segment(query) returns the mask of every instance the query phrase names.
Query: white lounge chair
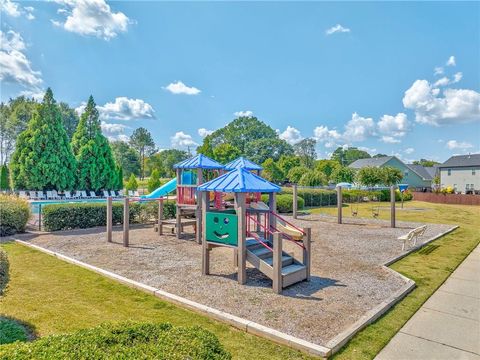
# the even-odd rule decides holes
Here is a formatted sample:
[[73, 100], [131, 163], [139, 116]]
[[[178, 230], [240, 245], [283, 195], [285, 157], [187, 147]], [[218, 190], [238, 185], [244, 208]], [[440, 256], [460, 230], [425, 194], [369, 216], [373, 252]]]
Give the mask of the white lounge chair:
[[97, 198], [97, 196], [95, 192], [96, 191], [90, 191], [89, 194], [90, 194], [90, 198]]
[[27, 199], [27, 200], [31, 198], [26, 194], [26, 192], [24, 191], [19, 191], [19, 197], [23, 199]]
[[132, 190], [128, 190], [128, 195], [129, 197], [133, 197], [134, 196], [134, 192]]
[[134, 196], [136, 197], [140, 197], [139, 193], [136, 189], [134, 192]]
[[118, 196], [120, 197], [124, 197], [124, 194], [123, 190], [119, 190], [118, 192]]
[[46, 192], [47, 194], [47, 200], [53, 200], [54, 198], [52, 191], [48, 191]]
[[75, 193], [73, 197], [78, 199], [81, 198], [81, 192], [77, 190], [76, 192], [75, 190]]
[[113, 198], [118, 198], [119, 196], [115, 191], [111, 190], [110, 193]]
[[88, 197], [88, 196], [85, 190], [80, 192], [82, 193], [81, 194], [82, 198], [87, 199]]
[[73, 198], [70, 191], [64, 191], [65, 198], [66, 200], [70, 200], [73, 199]]
[[56, 190], [52, 190], [52, 193], [55, 199], [61, 199], [61, 197]]
[[110, 197], [110, 195], [108, 191], [107, 190], [103, 190], [103, 197], [108, 198], [106, 197]]
[[37, 191], [37, 198], [40, 199], [46, 199], [46, 197], [44, 193], [42, 192], [44, 191]]

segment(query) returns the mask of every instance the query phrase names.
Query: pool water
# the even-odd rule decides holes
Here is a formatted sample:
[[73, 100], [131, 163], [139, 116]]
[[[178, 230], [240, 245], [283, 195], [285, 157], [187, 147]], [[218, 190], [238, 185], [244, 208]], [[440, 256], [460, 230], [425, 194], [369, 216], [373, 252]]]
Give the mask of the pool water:
[[[32, 213], [34, 214], [38, 214], [41, 207], [45, 205], [58, 204], [63, 204], [84, 203], [101, 203], [106, 201], [106, 199], [70, 199], [68, 200], [48, 200], [34, 201], [30, 201], [30, 204], [32, 209]], [[112, 200], [116, 202], [116, 199]]]

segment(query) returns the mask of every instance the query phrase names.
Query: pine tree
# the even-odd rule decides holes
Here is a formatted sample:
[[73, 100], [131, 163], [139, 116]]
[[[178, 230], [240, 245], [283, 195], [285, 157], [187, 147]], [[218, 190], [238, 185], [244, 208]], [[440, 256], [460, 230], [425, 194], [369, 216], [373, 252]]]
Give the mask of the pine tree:
[[98, 110], [92, 96], [90, 96], [84, 112], [81, 116], [80, 121], [74, 134], [72, 140], [72, 148], [76, 157], [77, 163], [77, 187], [81, 189], [88, 189], [97, 191], [101, 189], [114, 189], [117, 184], [117, 171], [110, 146], [106, 137], [102, 134], [101, 129]]
[[129, 179], [126, 184], [125, 187], [127, 191], [133, 191], [138, 189], [138, 183], [134, 174], [131, 174]]
[[150, 178], [147, 184], [147, 187], [150, 194], [152, 192], [160, 186], [160, 180], [159, 171], [156, 169], [154, 169], [151, 174]]
[[73, 188], [75, 181], [75, 159], [73, 155], [67, 134], [63, 126], [61, 117], [51, 89], [48, 88], [42, 102], [37, 108], [28, 124], [27, 129], [21, 133], [17, 139], [15, 150], [12, 155], [10, 168], [13, 188], [18, 189], [38, 189], [43, 190], [47, 189], [68, 190]]
[[9, 168], [5, 165], [0, 165], [0, 190], [9, 190], [8, 169]]
[[116, 190], [122, 190], [123, 188], [123, 169], [121, 166], [117, 165], [116, 167], [117, 171], [117, 182], [115, 191]]

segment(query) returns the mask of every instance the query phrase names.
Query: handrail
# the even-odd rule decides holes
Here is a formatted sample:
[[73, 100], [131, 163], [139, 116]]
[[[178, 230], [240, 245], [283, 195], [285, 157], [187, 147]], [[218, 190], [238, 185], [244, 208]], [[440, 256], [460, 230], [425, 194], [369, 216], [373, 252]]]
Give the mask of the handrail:
[[[253, 217], [247, 213], [246, 216], [249, 220], [253, 221], [254, 223], [258, 225], [262, 228], [269, 234], [272, 235], [276, 232], [277, 232], [281, 233], [284, 238], [288, 241], [290, 241], [302, 248], [306, 247], [302, 244], [294, 240], [290, 235], [279, 230], [273, 226], [274, 225], [269, 224], [268, 228], [264, 226], [260, 223]], [[271, 231], [270, 228], [274, 230], [274, 231]], [[248, 230], [247, 228], [247, 232], [251, 232]], [[301, 232], [305, 235], [303, 231]]]
[[306, 235], [306, 233], [300, 228], [291, 223], [276, 213], [272, 211], [270, 211], [270, 213], [279, 219], [283, 221], [287, 224], [299, 231], [304, 235]]
[[268, 245], [260, 239], [260, 237], [254, 233], [251, 232], [247, 229], [246, 233], [251, 237], [252, 237], [258, 242], [265, 247], [270, 250], [273, 251], [273, 248]]

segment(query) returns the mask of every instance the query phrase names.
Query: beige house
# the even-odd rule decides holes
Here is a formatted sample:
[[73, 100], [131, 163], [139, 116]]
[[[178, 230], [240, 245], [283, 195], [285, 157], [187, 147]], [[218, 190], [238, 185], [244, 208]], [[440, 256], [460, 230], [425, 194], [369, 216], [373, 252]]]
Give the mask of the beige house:
[[438, 166], [440, 178], [440, 184], [441, 188], [452, 187], [457, 192], [464, 193], [476, 193], [480, 192], [480, 154], [471, 154], [465, 155], [453, 156], [444, 163]]

